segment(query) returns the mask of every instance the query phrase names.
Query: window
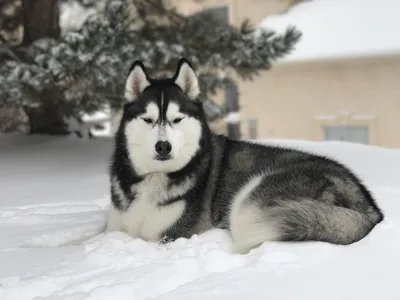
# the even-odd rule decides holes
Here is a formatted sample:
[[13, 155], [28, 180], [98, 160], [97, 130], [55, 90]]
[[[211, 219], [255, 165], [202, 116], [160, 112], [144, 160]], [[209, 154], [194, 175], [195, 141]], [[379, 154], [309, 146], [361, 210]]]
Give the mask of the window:
[[323, 126], [324, 139], [328, 141], [344, 141], [348, 142], [365, 144], [369, 144], [369, 130], [368, 126], [354, 126], [349, 125], [345, 126]]

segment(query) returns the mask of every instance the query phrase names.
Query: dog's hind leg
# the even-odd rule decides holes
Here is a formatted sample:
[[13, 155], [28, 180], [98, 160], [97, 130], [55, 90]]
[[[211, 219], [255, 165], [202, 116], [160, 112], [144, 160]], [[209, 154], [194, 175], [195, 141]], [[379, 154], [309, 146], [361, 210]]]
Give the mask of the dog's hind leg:
[[266, 218], [265, 212], [260, 207], [258, 203], [251, 201], [250, 195], [260, 184], [263, 178], [262, 176], [258, 176], [249, 181], [239, 192], [233, 199], [229, 219], [230, 229], [234, 244], [234, 252], [236, 253], [245, 254], [254, 248], [266, 241], [280, 240], [280, 234], [276, 225], [276, 221]]
[[264, 242], [273, 241], [277, 241], [281, 239], [281, 234], [278, 227], [277, 220], [269, 219], [263, 211], [257, 204], [245, 203], [241, 205], [234, 206], [231, 212], [230, 229], [234, 244], [234, 252], [240, 254], [246, 254], [252, 249], [257, 247]]

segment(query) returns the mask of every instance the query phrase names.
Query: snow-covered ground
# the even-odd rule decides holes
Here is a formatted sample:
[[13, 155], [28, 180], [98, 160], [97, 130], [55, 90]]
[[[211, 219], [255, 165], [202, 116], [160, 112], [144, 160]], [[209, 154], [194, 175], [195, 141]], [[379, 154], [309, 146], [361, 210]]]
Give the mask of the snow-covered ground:
[[[111, 145], [108, 139], [83, 141], [72, 138], [18, 137], [0, 136], [0, 300], [55, 300], [90, 299], [94, 300], [179, 299], [249, 299], [332, 300], [343, 299], [383, 300], [400, 299], [400, 151], [357, 145], [337, 143], [317, 143], [294, 141], [271, 141], [271, 143], [290, 145], [333, 156], [350, 166], [363, 177], [376, 196], [387, 217], [366, 239], [350, 246], [335, 246], [323, 243], [267, 243], [245, 255], [231, 255], [231, 242], [228, 232], [221, 230], [214, 230], [190, 239], [180, 239], [166, 247], [132, 238], [122, 233], [99, 234], [105, 224], [105, 210], [109, 201], [106, 171]], [[90, 238], [80, 243], [70, 243], [84, 237]]]

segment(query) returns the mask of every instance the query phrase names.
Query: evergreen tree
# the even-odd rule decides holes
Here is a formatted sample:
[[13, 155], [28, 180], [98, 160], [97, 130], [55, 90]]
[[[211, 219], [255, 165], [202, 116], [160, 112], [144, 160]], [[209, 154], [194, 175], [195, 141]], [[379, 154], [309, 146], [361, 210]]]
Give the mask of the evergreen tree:
[[[231, 79], [231, 71], [249, 81], [261, 70], [269, 69], [273, 61], [287, 55], [298, 41], [301, 35], [295, 28], [289, 28], [282, 36], [267, 30], [257, 31], [246, 21], [238, 28], [226, 24], [214, 16], [205, 14], [189, 17], [179, 14], [175, 9], [167, 7], [162, 0], [101, 0], [103, 1], [79, 0], [90, 12], [80, 28], [71, 30], [62, 29], [61, 37], [43, 37], [35, 40], [27, 45], [3, 47], [0, 56], [4, 57], [0, 64], [0, 107], [13, 103], [22, 107], [30, 119], [30, 128], [32, 133], [58, 133], [66, 131], [65, 120], [70, 117], [80, 118], [84, 112], [90, 113], [108, 106], [119, 108], [123, 102], [123, 93], [124, 83], [131, 63], [137, 59], [142, 60], [152, 74], [157, 75], [166, 74], [174, 70], [178, 59], [183, 56], [192, 62], [198, 73], [206, 110], [209, 119], [221, 116], [224, 112], [224, 107], [218, 107], [210, 100], [216, 89], [224, 87]], [[34, 116], [40, 116], [40, 125]]]

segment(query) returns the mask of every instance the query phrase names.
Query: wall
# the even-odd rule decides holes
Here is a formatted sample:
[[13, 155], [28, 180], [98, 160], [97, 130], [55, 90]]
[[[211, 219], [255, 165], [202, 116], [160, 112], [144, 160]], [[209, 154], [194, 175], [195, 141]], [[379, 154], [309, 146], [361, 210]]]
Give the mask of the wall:
[[269, 71], [263, 72], [254, 82], [239, 82], [241, 96], [243, 133], [247, 134], [246, 121], [249, 117], [257, 117], [259, 126], [258, 130], [260, 138], [279, 138], [317, 140], [323, 140], [322, 125], [358, 124], [370, 126], [370, 143], [376, 145], [400, 148], [400, 56], [389, 56], [391, 57], [347, 59], [332, 61], [319, 61], [277, 65]]

